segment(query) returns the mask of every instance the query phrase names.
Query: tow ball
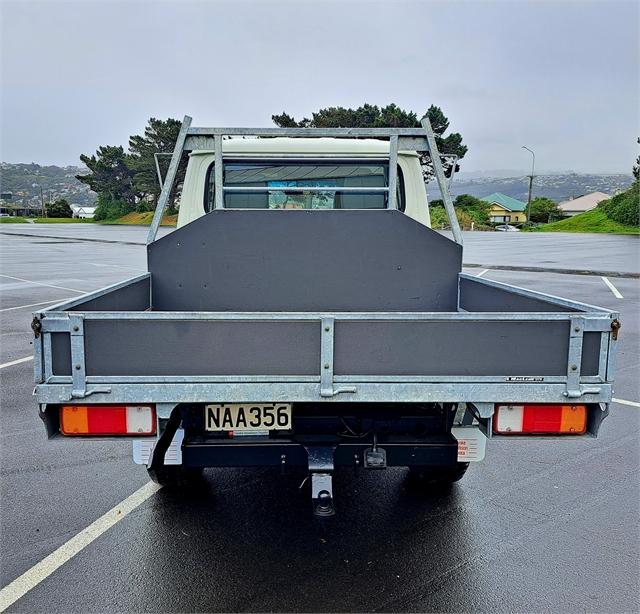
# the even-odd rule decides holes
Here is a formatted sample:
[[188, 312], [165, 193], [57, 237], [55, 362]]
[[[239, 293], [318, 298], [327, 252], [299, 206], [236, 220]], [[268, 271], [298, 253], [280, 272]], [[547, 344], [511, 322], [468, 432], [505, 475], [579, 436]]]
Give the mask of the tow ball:
[[308, 456], [308, 467], [311, 478], [312, 504], [314, 516], [323, 517], [333, 516], [335, 513], [335, 508], [332, 489], [332, 475], [334, 468], [334, 458], [335, 446], [310, 446], [306, 448]]

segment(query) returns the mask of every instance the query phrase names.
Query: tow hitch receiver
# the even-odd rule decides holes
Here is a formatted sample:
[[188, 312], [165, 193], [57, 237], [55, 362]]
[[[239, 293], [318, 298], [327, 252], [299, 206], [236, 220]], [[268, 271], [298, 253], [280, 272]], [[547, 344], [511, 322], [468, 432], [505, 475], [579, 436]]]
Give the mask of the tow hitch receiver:
[[335, 510], [332, 488], [332, 473], [334, 469], [334, 446], [310, 446], [306, 448], [308, 455], [308, 466], [311, 478], [312, 501], [313, 511], [314, 515], [321, 517], [334, 516]]

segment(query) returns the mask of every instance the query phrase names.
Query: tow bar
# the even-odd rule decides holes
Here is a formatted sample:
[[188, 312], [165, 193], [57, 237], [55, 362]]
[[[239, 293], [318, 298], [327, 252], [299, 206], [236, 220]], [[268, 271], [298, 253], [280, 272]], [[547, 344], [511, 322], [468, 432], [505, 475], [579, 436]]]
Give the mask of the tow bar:
[[335, 508], [332, 489], [332, 473], [334, 469], [334, 458], [335, 446], [310, 446], [305, 448], [308, 455], [308, 467], [311, 478], [312, 502], [314, 516], [322, 517], [334, 516], [335, 512]]

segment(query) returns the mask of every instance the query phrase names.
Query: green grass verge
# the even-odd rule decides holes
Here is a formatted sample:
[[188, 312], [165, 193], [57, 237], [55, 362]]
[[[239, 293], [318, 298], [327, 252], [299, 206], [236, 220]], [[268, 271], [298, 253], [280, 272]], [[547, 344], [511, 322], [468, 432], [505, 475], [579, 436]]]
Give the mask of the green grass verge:
[[0, 218], [0, 223], [11, 224], [21, 223], [54, 224], [83, 223], [93, 223], [93, 220], [81, 218], [28, 218], [16, 216], [12, 216], [10, 217], [4, 217]]
[[16, 217], [12, 216], [10, 217], [0, 217], [0, 223], [3, 224], [28, 223], [24, 217]]
[[529, 232], [563, 232], [586, 233], [602, 233], [625, 234], [640, 234], [640, 228], [621, 224], [610, 219], [606, 215], [602, 210], [597, 208], [590, 211], [559, 221], [529, 229], [523, 229]]

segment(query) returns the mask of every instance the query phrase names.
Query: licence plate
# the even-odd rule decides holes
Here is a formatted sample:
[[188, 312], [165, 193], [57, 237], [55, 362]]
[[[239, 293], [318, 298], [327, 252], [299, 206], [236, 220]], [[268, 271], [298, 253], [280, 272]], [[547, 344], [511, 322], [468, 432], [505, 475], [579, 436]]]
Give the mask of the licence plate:
[[205, 406], [205, 431], [262, 430], [287, 430], [291, 428], [291, 404], [213, 404]]

